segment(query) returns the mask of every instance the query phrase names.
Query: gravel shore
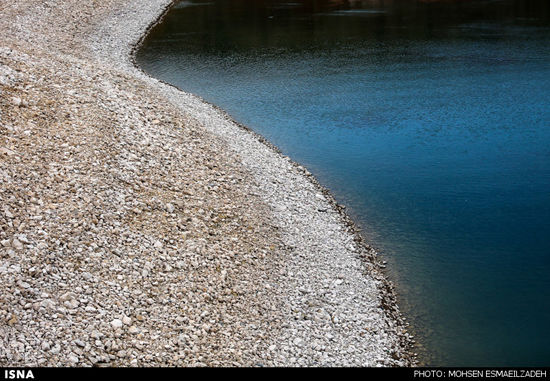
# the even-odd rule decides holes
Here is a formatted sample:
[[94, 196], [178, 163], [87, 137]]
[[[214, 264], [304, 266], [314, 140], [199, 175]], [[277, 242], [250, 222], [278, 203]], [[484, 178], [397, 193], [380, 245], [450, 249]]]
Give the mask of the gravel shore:
[[170, 6], [171, 0], [108, 0], [83, 2], [74, 0], [0, 0], [0, 221], [0, 366], [407, 366], [415, 363], [409, 352], [410, 339], [388, 283], [382, 273], [374, 251], [366, 245], [330, 195], [302, 168], [211, 104], [151, 78], [134, 66], [132, 53], [148, 29]]

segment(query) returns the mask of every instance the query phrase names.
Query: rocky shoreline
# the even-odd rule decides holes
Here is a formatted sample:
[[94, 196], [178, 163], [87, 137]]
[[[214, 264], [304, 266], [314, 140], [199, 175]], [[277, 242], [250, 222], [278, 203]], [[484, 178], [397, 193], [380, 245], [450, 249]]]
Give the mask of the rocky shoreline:
[[171, 5], [171, 0], [135, 0], [94, 2], [21, 0], [12, 2], [0, 0], [0, 78], [0, 351], [0, 365], [16, 366], [413, 366], [409, 337], [388, 281], [384, 278], [374, 252], [363, 241], [345, 214], [309, 173], [220, 110], [197, 97], [155, 80], [135, 67], [132, 54], [146, 32]]

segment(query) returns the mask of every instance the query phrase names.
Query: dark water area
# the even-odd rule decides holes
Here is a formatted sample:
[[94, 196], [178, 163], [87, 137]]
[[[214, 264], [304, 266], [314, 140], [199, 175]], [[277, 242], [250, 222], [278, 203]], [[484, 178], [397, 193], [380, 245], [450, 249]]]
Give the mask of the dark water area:
[[457, 1], [369, 0], [348, 1], [308, 0], [287, 2], [272, 0], [181, 1], [151, 33], [138, 55], [138, 64], [147, 72], [224, 108], [238, 121], [259, 132], [295, 160], [308, 167], [347, 209], [388, 265], [388, 275], [397, 286], [400, 308], [411, 324], [424, 365], [477, 366], [550, 366], [550, 2], [546, 0]]

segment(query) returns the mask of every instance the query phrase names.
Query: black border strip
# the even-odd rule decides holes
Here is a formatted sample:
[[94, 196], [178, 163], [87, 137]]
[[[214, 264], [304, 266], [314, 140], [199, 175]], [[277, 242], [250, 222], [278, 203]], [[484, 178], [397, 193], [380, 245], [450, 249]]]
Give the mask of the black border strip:
[[421, 380], [426, 379], [449, 380], [494, 379], [527, 379], [546, 380], [550, 379], [550, 367], [498, 368], [491, 367], [483, 368], [360, 368], [332, 368], [328, 369], [320, 368], [195, 368], [97, 368], [0, 368], [0, 380], [57, 380], [63, 377], [69, 378], [84, 377], [103, 377], [107, 376], [116, 377], [150, 379], [161, 377], [169, 378], [190, 376], [201, 373], [211, 375], [215, 372], [263, 372], [267, 370], [272, 374], [289, 370], [293, 372], [314, 371], [322, 371], [324, 376], [327, 372], [346, 371], [360, 372], [361, 376], [396, 377], [400, 380]]

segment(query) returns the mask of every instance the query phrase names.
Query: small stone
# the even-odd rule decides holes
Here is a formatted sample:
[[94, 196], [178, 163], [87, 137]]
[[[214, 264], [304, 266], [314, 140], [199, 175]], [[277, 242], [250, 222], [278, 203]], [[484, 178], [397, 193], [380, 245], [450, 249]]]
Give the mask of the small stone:
[[18, 286], [22, 288], [26, 289], [30, 288], [30, 284], [27, 283], [23, 281], [18, 281]]
[[53, 309], [55, 307], [55, 303], [50, 299], [45, 299], [40, 302], [40, 306], [49, 309]]
[[16, 106], [18, 106], [18, 107], [22, 105], [22, 99], [18, 97], [12, 97], [11, 99], [11, 103]]
[[12, 241], [12, 247], [17, 250], [22, 250], [24, 248], [23, 244], [17, 239], [15, 237]]
[[63, 302], [70, 301], [77, 298], [75, 294], [71, 292], [67, 292], [60, 296], [59, 300]]
[[[25, 234], [19, 234], [18, 236], [18, 240], [21, 242], [26, 244], [30, 244], [31, 243]], [[21, 226], [18, 228], [21, 229]]]
[[50, 351], [50, 353], [55, 354], [53, 355], [58, 354], [59, 354], [61, 349], [61, 348], [57, 343]]
[[12, 326], [17, 323], [18, 320], [16, 316], [15, 315], [11, 317], [12, 318], [8, 320], [8, 325], [11, 326]]
[[78, 339], [74, 341], [75, 344], [80, 347], [84, 348], [87, 345], [84, 342]]
[[[16, 152], [7, 148], [3, 147], [0, 147], [0, 154], [4, 154], [8, 156], [12, 156], [16, 155]], [[12, 217], [9, 218], [13, 218], [13, 215]]]
[[119, 319], [113, 319], [115, 320], [111, 321], [111, 326], [115, 329], [121, 328], [123, 326], [123, 322]]

